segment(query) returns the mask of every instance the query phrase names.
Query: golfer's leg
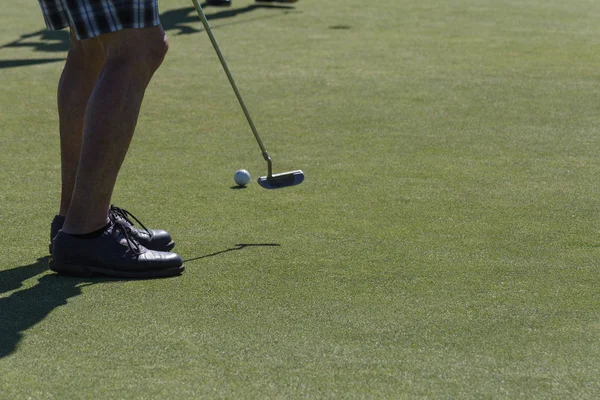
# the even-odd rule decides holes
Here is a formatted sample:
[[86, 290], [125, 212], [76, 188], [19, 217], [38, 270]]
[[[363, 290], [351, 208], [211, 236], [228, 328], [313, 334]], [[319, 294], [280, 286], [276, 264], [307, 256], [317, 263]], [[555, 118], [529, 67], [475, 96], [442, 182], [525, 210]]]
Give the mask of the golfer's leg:
[[117, 176], [132, 139], [145, 90], [152, 76], [162, 62], [168, 47], [166, 35], [161, 26], [148, 28], [128, 29], [102, 35], [90, 40], [98, 40], [104, 49], [105, 61], [93, 91], [89, 99], [84, 118], [82, 147], [73, 194], [63, 229], [65, 233], [78, 234], [87, 233], [100, 229], [108, 223], [108, 211]]
[[65, 65], [59, 82], [58, 93], [58, 102], [60, 137], [62, 189], [59, 215], [65, 216], [69, 208], [73, 192], [81, 148], [84, 114], [87, 107], [88, 101], [104, 63], [104, 55], [102, 47], [98, 41], [86, 41], [86, 45], [77, 39], [71, 30], [70, 41], [70, 47]]

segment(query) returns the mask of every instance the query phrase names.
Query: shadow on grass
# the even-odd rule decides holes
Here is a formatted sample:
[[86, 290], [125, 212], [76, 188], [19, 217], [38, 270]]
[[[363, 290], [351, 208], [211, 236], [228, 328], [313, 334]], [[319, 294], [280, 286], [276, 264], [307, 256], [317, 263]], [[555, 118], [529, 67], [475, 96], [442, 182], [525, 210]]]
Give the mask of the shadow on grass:
[[[259, 9], [266, 9], [284, 12], [269, 15], [265, 15], [241, 21], [220, 24], [213, 26], [211, 23], [211, 29], [213, 30], [223, 26], [252, 22], [258, 20], [268, 19], [287, 14], [296, 9], [292, 6], [286, 5], [276, 5], [252, 4], [245, 7], [229, 9], [212, 13], [204, 13], [209, 21], [214, 21], [236, 17], [236, 16], [246, 14]], [[178, 34], [191, 34], [205, 31], [201, 24], [199, 29], [185, 24], [193, 24], [197, 26], [200, 20], [194, 7], [188, 7], [169, 11], [160, 15], [161, 22], [164, 28], [168, 32], [179, 30]], [[201, 5], [204, 8], [206, 4]]]
[[[50, 31], [43, 29], [38, 31], [21, 35], [19, 38], [10, 42], [0, 45], [0, 50], [8, 48], [31, 48], [34, 52], [57, 53], [63, 53], [69, 50], [69, 34], [67, 29], [56, 31]], [[185, 7], [180, 9], [166, 11], [159, 16], [164, 29], [169, 33], [176, 32], [177, 35], [203, 32], [204, 28], [195, 28], [202, 25], [194, 7]], [[251, 4], [245, 7], [229, 9], [206, 14], [208, 20], [213, 21], [230, 18], [249, 13], [258, 9], [267, 9], [281, 12], [249, 19], [218, 25], [211, 28], [216, 29], [222, 26], [253, 22], [252, 21], [276, 17], [286, 14], [294, 10], [294, 6], [267, 4]], [[14, 59], [0, 60], [0, 69], [20, 67], [60, 61], [64, 61], [65, 57], [60, 58], [22, 59]], [[203, 3], [203, 7], [208, 5]]]
[[60, 306], [67, 304], [68, 299], [81, 294], [81, 288], [97, 283], [118, 281], [123, 279], [101, 278], [85, 278], [67, 277], [54, 274], [46, 274], [40, 277], [36, 285], [26, 289], [15, 291], [20, 288], [25, 280], [32, 278], [47, 271], [49, 257], [44, 257], [31, 264], [17, 267], [0, 272], [0, 295], [13, 291], [8, 297], [0, 297], [0, 359], [14, 353], [25, 331], [45, 319], [52, 311]]
[[[10, 296], [0, 298], [0, 359], [9, 355], [16, 349], [24, 331], [41, 321], [55, 308], [66, 303], [68, 299], [81, 293], [78, 287], [81, 281], [74, 279], [61, 279], [54, 275], [44, 275], [38, 280], [38, 284], [30, 288], [14, 292]], [[35, 263], [17, 267], [0, 272], [0, 295], [20, 288], [24, 281], [48, 270], [49, 257], [38, 258]]]
[[43, 58], [45, 59], [11, 60], [0, 60], [0, 69], [12, 68], [17, 67], [36, 65], [40, 65], [43, 64], [56, 62], [60, 61], [64, 61], [64, 58]]
[[278, 247], [282, 245], [275, 243], [262, 243], [260, 244], [238, 244], [234, 245], [234, 247], [223, 250], [213, 253], [184, 260], [184, 262], [189, 262], [198, 260], [215, 256], [225, 253], [235, 251], [241, 250], [248, 247]]
[[[42, 321], [55, 309], [66, 304], [69, 299], [82, 293], [81, 288], [95, 284], [127, 280], [107, 277], [82, 278], [61, 276], [57, 274], [44, 274], [48, 269], [49, 256], [37, 259], [34, 263], [13, 268], [8, 270], [0, 271], [0, 359], [14, 353], [25, 331]], [[261, 243], [259, 244], [237, 244], [230, 248], [210, 254], [188, 259], [184, 262], [189, 262], [251, 247], [277, 247], [281, 244], [271, 243]], [[38, 275], [42, 275], [34, 286], [18, 291], [26, 280], [36, 277]], [[3, 297], [3, 295], [12, 292], [10, 295]]]

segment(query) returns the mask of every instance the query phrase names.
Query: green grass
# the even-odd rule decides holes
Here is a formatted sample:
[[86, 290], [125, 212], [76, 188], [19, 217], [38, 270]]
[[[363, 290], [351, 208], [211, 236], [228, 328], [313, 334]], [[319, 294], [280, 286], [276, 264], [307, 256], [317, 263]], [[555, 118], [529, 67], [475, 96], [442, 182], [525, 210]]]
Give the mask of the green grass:
[[[45, 269], [49, 222], [57, 209], [60, 183], [55, 91], [63, 62], [35, 62], [65, 58], [64, 35], [38, 35], [0, 49], [0, 164], [0, 229], [0, 350], [8, 354], [0, 358], [0, 399], [356, 398], [598, 398], [600, 394], [600, 323], [598, 201], [599, 197], [600, 3], [589, 0], [466, 0], [298, 1], [293, 9], [251, 8], [252, 0], [235, 0], [231, 10], [206, 8], [214, 31], [278, 171], [303, 169], [307, 179], [299, 187], [267, 192], [253, 183], [245, 190], [230, 190], [236, 169], [247, 168], [254, 178], [265, 174], [266, 166], [204, 31], [183, 35], [174, 27], [202, 28], [189, 3], [164, 0], [160, 10], [169, 17], [170, 52], [147, 93], [134, 142], [119, 179], [114, 200], [152, 227], [168, 228], [178, 242], [176, 249], [187, 261], [187, 272], [177, 279], [122, 281], [59, 278]], [[7, 44], [44, 28], [36, 2], [0, 3], [0, 44]], [[238, 243], [278, 245], [234, 247]]]

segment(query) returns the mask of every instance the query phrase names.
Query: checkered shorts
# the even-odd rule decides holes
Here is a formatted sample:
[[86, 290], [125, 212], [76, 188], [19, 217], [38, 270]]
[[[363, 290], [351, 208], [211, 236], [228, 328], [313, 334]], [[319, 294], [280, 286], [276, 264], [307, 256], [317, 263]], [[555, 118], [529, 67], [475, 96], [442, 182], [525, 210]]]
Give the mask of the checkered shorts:
[[130, 28], [138, 28], [155, 26], [160, 25], [158, 7], [158, 0], [38, 0], [42, 9], [47, 27], [51, 30], [59, 30], [71, 26], [74, 30], [78, 39], [88, 39], [102, 34]]

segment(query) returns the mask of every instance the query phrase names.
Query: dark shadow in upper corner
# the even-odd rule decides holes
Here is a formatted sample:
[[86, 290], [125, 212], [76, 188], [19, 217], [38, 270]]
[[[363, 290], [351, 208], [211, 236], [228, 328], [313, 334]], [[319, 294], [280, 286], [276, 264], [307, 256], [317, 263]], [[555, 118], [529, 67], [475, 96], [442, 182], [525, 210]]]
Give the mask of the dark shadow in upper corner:
[[10, 60], [0, 60], [0, 69], [11, 68], [25, 66], [35, 65], [39, 65], [47, 63], [51, 63], [60, 61], [64, 61], [64, 58], [46, 58], [42, 59], [26, 59], [18, 60], [20, 59]]
[[69, 35], [68, 30], [51, 31], [46, 29], [43, 29], [35, 32], [21, 35], [19, 38], [11, 42], [0, 45], [0, 49], [9, 48], [31, 48], [35, 51], [44, 52], [66, 52], [69, 48]]
[[[38, 31], [22, 35], [11, 42], [0, 45], [0, 50], [8, 48], [31, 48], [34, 52], [57, 53], [66, 53], [69, 48], [69, 30], [51, 31], [43, 29]], [[169, 33], [176, 31], [176, 35], [197, 33], [204, 31], [194, 7], [186, 7], [179, 9], [166, 11], [159, 16], [164, 29]], [[242, 21], [227, 23], [231, 25], [238, 23], [246, 23], [253, 20], [270, 18], [286, 14], [296, 9], [292, 6], [286, 5], [260, 4], [251, 4], [245, 7], [229, 9], [206, 14], [209, 21], [231, 18], [251, 12], [258, 9], [266, 9], [284, 11], [283, 13], [276, 13]], [[0, 60], [0, 69], [11, 68], [62, 61], [66, 58], [23, 59], [16, 59]], [[219, 27], [211, 27], [214, 29]]]
[[189, 262], [206, 258], [211, 257], [225, 253], [233, 251], [241, 250], [247, 247], [278, 247], [282, 245], [275, 243], [261, 243], [259, 244], [237, 244], [230, 248], [213, 253], [192, 258], [183, 261], [185, 262]]
[[7, 270], [0, 271], [0, 295], [13, 291], [8, 297], [0, 297], [0, 359], [14, 353], [25, 331], [45, 319], [54, 309], [66, 304], [68, 299], [81, 294], [81, 288], [95, 283], [117, 281], [117, 279], [107, 278], [85, 278], [67, 277], [54, 274], [45, 274], [39, 278], [37, 284], [27, 289], [19, 290], [25, 280], [32, 278], [47, 271], [49, 257], [44, 257], [31, 264], [20, 266]]
[[[168, 32], [178, 30], [178, 34], [190, 34], [204, 31], [203, 27], [197, 28], [188, 24], [197, 24], [201, 21], [194, 7], [186, 7], [180, 9], [167, 11], [161, 14], [160, 19], [164, 29]], [[222, 11], [218, 11], [214, 13], [205, 13], [208, 22], [217, 20], [231, 18], [248, 13], [260, 9], [282, 10], [286, 13], [296, 9], [292, 6], [256, 4], [252, 4], [245, 7], [228, 9]], [[253, 20], [271, 18], [282, 14], [280, 13], [253, 19]], [[233, 22], [225, 25], [232, 25], [236, 23]], [[247, 19], [242, 22], [249, 22], [250, 20]], [[211, 26], [212, 29], [218, 28], [215, 26]], [[218, 26], [223, 26], [226, 24], [221, 24]], [[205, 7], [206, 3], [201, 6]]]

